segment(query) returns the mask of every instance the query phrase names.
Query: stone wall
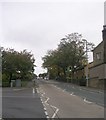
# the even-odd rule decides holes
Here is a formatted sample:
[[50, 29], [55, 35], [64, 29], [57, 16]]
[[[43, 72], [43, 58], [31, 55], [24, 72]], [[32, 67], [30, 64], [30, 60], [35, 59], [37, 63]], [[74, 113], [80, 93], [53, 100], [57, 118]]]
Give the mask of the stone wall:
[[101, 80], [97, 78], [93, 78], [91, 79], [90, 79], [88, 84], [89, 86], [89, 87], [101, 89], [104, 89], [105, 85], [105, 82], [106, 80], [102, 79]]
[[[106, 82], [105, 81], [106, 80], [106, 64], [102, 64], [98, 66], [92, 67], [92, 68], [90, 68], [90, 70], [89, 70], [90, 74], [89, 74], [90, 75], [89, 83], [88, 84], [89, 84], [89, 87], [101, 88], [102, 89], [104, 88], [104, 85]], [[105, 82], [105, 83], [104, 83]]]

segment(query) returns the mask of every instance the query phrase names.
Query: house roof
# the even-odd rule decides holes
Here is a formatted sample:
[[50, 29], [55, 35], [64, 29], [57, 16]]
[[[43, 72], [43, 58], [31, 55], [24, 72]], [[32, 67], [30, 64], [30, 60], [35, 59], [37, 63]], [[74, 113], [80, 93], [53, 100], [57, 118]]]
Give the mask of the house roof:
[[92, 51], [93, 51], [102, 44], [103, 44], [103, 41], [97, 45]]

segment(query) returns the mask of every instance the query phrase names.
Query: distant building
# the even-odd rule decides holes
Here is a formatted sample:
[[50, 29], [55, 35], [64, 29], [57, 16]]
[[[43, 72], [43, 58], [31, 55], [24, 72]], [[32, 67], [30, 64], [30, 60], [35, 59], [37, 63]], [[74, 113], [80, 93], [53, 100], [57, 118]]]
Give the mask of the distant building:
[[103, 41], [96, 47], [95, 48], [93, 51], [93, 66], [89, 68], [89, 86], [91, 87], [102, 88], [106, 87], [105, 84], [106, 86], [106, 24], [105, 26], [104, 24], [102, 33], [103, 37]]

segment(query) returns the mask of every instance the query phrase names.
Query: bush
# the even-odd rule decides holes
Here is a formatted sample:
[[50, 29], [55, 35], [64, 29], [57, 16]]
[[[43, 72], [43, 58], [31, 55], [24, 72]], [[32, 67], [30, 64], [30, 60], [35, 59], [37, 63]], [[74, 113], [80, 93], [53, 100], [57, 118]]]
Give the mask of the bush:
[[2, 87], [9, 87], [10, 86], [9, 83], [9, 79], [8, 75], [4, 74], [2, 74]]

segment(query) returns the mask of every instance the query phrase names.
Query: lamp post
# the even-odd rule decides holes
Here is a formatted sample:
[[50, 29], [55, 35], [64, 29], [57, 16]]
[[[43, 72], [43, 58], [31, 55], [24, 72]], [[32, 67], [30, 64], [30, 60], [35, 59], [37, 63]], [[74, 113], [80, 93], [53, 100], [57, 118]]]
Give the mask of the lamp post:
[[81, 40], [85, 42], [85, 47], [86, 51], [85, 49], [87, 61], [86, 72], [86, 85], [88, 88], [88, 43], [86, 39], [83, 39]]
[[87, 61], [86, 72], [86, 78], [87, 82], [86, 86], [88, 87], [88, 52], [92, 52], [92, 50], [93, 50], [95, 45], [93, 43], [89, 42], [85, 39], [83, 39], [81, 40], [85, 43], [85, 47], [86, 51], [85, 49]]

